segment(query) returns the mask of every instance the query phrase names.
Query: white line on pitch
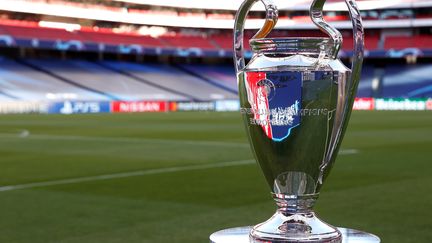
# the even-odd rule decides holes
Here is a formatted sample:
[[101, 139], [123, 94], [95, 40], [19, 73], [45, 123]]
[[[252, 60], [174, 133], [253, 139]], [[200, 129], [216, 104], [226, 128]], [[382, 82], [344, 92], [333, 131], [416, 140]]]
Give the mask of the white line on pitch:
[[344, 149], [339, 151], [339, 155], [346, 155], [357, 154], [359, 151], [356, 149]]
[[50, 181], [30, 183], [24, 184], [4, 186], [0, 187], [0, 192], [5, 191], [11, 191], [16, 190], [33, 188], [51, 186], [58, 185], [71, 184], [94, 181], [106, 180], [122, 178], [159, 174], [187, 171], [196, 170], [216, 168], [229, 167], [242, 165], [253, 164], [255, 160], [240, 160], [238, 161], [233, 161], [218, 163], [195, 165], [154, 169], [144, 170], [129, 172], [121, 173], [109, 174], [94, 176], [82, 177]]
[[187, 144], [191, 145], [214, 146], [226, 146], [245, 147], [249, 147], [248, 143], [243, 143], [219, 141], [195, 140], [166, 139], [148, 138], [138, 138], [116, 137], [101, 137], [85, 136], [63, 135], [36, 134], [28, 134], [24, 138], [21, 134], [4, 133], [0, 133], [0, 138], [4, 138], [29, 139], [52, 140], [66, 140], [73, 141], [77, 140], [86, 141], [116, 142], [146, 142], [150, 143], [171, 144]]
[[[186, 140], [147, 138], [139, 138], [117, 137], [107, 137], [85, 136], [63, 135], [36, 134], [31, 134], [28, 130], [22, 130], [19, 134], [5, 133], [0, 133], [0, 138], [32, 139], [49, 140], [67, 140], [72, 141], [76, 140], [89, 141], [114, 142], [146, 142], [150, 143], [171, 144], [201, 145], [202, 146], [226, 146], [243, 147], [248, 148], [250, 144], [244, 143], [231, 142], [219, 141], [197, 140]], [[340, 155], [346, 155], [355, 154], [359, 151], [355, 149], [346, 149], [338, 151]], [[25, 133], [25, 135], [22, 134]]]
[[[16, 190], [50, 186], [67, 184], [71, 184], [94, 181], [106, 180], [124, 178], [148, 175], [160, 174], [177, 172], [186, 171], [206, 169], [227, 167], [243, 165], [252, 164], [254, 163], [254, 160], [241, 160], [237, 161], [233, 161], [218, 163], [195, 165], [176, 167], [171, 167], [165, 168], [144, 170], [128, 172], [101, 175], [75, 178], [57, 180], [31, 183], [14, 185], [4, 186], [0, 187], [0, 192], [5, 191], [11, 191]], [[353, 149], [349, 149], [345, 150], [341, 150], [338, 154], [343, 155], [354, 154], [358, 152], [357, 150]]]

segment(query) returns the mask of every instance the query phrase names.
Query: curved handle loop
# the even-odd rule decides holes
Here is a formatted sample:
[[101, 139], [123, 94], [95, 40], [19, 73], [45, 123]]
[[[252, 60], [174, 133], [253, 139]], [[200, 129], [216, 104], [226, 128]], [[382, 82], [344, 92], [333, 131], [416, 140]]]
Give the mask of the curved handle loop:
[[345, 133], [352, 110], [353, 103], [356, 96], [358, 86], [360, 79], [364, 54], [364, 32], [361, 15], [358, 7], [355, 0], [345, 0], [348, 7], [350, 17], [352, 22], [353, 28], [353, 38], [354, 44], [352, 60], [351, 69], [351, 74], [343, 90], [339, 92], [339, 99], [343, 95], [344, 100], [343, 104], [342, 113], [342, 123], [338, 137], [336, 142], [340, 147], [340, 142], [338, 141], [342, 136]]
[[235, 19], [234, 34], [234, 60], [236, 72], [237, 73], [245, 67], [244, 52], [243, 39], [244, 41], [244, 28], [247, 15], [252, 7], [257, 1], [261, 1], [264, 5], [266, 10], [266, 19], [263, 27], [255, 34], [253, 38], [263, 38], [267, 36], [269, 32], [273, 29], [277, 22], [278, 18], [278, 11], [276, 5], [270, 0], [245, 0], [242, 4], [237, 12]]
[[331, 56], [334, 59], [336, 59], [339, 51], [341, 47], [343, 39], [341, 34], [337, 29], [330, 25], [324, 20], [323, 15], [323, 8], [326, 1], [327, 0], [314, 0], [311, 6], [310, 11], [310, 17], [313, 22], [318, 28], [329, 36], [333, 42], [335, 46], [334, 50]]
[[[351, 74], [347, 82], [339, 83], [338, 94], [338, 100], [336, 110], [334, 114], [335, 118], [330, 140], [327, 148], [326, 153], [320, 168], [319, 182], [322, 184], [325, 170], [328, 165], [334, 160], [335, 154], [340, 146], [340, 140], [345, 132], [352, 109], [357, 90], [358, 84], [360, 80], [360, 76], [362, 67], [364, 52], [364, 31], [360, 12], [355, 1], [356, 0], [345, 0], [348, 8], [353, 27], [353, 33], [354, 45], [351, 69]], [[322, 18], [322, 12], [320, 17], [318, 13], [316, 13], [323, 28], [326, 27], [326, 23], [320, 19]], [[327, 29], [329, 34], [334, 34], [333, 30]], [[315, 2], [323, 2], [323, 0], [316, 0]]]
[[[350, 97], [355, 97], [357, 89], [358, 83], [360, 79], [361, 70], [363, 61], [364, 53], [364, 32], [361, 15], [355, 0], [345, 0], [346, 4], [347, 4], [350, 16], [353, 26], [353, 36], [354, 44], [352, 64], [351, 70], [352, 72], [350, 79], [349, 89], [349, 93]], [[352, 99], [351, 106], [352, 106], [353, 101]]]

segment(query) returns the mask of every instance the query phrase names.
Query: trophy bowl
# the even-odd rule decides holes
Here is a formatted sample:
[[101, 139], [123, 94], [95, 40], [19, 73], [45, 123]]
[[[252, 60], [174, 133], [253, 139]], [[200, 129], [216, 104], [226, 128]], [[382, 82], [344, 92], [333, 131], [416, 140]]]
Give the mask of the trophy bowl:
[[265, 38], [277, 23], [278, 13], [276, 6], [270, 0], [261, 0], [266, 9], [266, 20], [264, 25], [249, 42], [253, 53], [251, 60], [245, 66], [243, 42], [243, 34], [246, 17], [251, 7], [257, 0], [245, 0], [237, 12], [234, 33], [234, 58], [238, 84], [241, 111], [249, 140], [254, 156], [260, 167], [270, 188], [277, 207], [276, 213], [267, 221], [257, 225], [249, 230], [249, 243], [321, 242], [342, 242], [343, 235], [341, 230], [322, 221], [314, 213], [313, 208], [322, 187], [335, 161], [351, 112], [359, 80], [363, 56], [364, 36], [360, 13], [354, 0], [346, 0], [353, 25], [354, 35], [354, 50], [352, 68], [347, 68], [337, 57], [342, 44], [341, 33], [324, 21], [322, 10], [326, 0], [314, 0], [309, 13], [314, 24], [330, 37], [326, 38]]
[[[254, 227], [251, 233], [252, 242], [285, 242], [287, 237], [298, 242], [309, 242], [309, 238], [327, 240], [324, 242], [338, 242], [342, 235], [336, 228], [326, 224], [316, 217], [312, 209], [318, 197], [321, 187], [333, 164], [340, 142], [343, 108], [345, 100], [339, 94], [339, 87], [344, 87], [352, 73], [339, 60], [329, 58], [333, 47], [329, 39], [317, 38], [298, 38], [294, 39], [256, 39], [251, 41], [251, 46], [257, 54], [242, 71], [238, 73], [241, 110], [252, 150], [269, 185], [278, 208], [275, 214], [267, 221]], [[283, 53], [274, 53], [270, 45], [274, 45], [276, 49], [284, 49]], [[261, 45], [264, 41], [268, 44]]]

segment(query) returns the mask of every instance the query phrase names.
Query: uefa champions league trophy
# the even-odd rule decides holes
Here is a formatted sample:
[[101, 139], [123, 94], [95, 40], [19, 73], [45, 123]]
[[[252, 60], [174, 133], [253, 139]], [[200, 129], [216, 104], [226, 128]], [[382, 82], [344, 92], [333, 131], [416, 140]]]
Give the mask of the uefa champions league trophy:
[[[349, 120], [359, 80], [363, 58], [364, 35], [360, 13], [354, 0], [346, 0], [353, 26], [354, 42], [352, 69], [348, 69], [337, 57], [342, 44], [341, 33], [324, 21], [322, 9], [326, 0], [314, 0], [310, 9], [310, 15], [313, 23], [330, 38], [265, 38], [276, 24], [278, 17], [277, 7], [269, 0], [260, 0], [266, 6], [266, 20], [264, 25], [250, 41], [253, 55], [249, 63], [245, 66], [243, 42], [243, 34], [246, 17], [250, 9], [258, 0], [245, 0], [237, 12], [234, 33], [234, 58], [239, 90], [241, 109], [249, 140], [254, 154], [272, 190], [272, 194], [277, 206], [277, 211], [269, 220], [253, 227], [249, 234], [249, 242], [256, 243], [309, 242], [348, 242], [346, 229], [339, 229], [329, 225], [316, 217], [313, 207], [319, 195], [320, 190], [333, 165]], [[379, 238], [366, 233], [359, 232], [368, 237], [358, 242], [379, 242]]]

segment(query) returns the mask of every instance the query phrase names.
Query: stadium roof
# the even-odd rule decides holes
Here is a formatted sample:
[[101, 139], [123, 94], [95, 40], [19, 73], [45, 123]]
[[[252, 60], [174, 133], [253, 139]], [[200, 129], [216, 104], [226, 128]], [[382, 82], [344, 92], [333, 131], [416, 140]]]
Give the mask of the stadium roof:
[[[113, 0], [116, 1], [130, 3], [160, 6], [181, 8], [185, 8], [223, 10], [237, 10], [243, 1], [244, 0], [213, 0], [209, 1], [197, 0]], [[427, 6], [432, 6], [432, 0], [357, 0], [359, 7], [364, 10], [371, 9], [396, 8], [422, 7]], [[309, 9], [312, 0], [274, 0], [274, 1], [280, 9], [293, 10], [305, 10]], [[327, 0], [326, 9], [331, 10], [346, 10], [345, 1], [343, 0]], [[265, 10], [260, 4], [256, 4], [252, 10]]]

